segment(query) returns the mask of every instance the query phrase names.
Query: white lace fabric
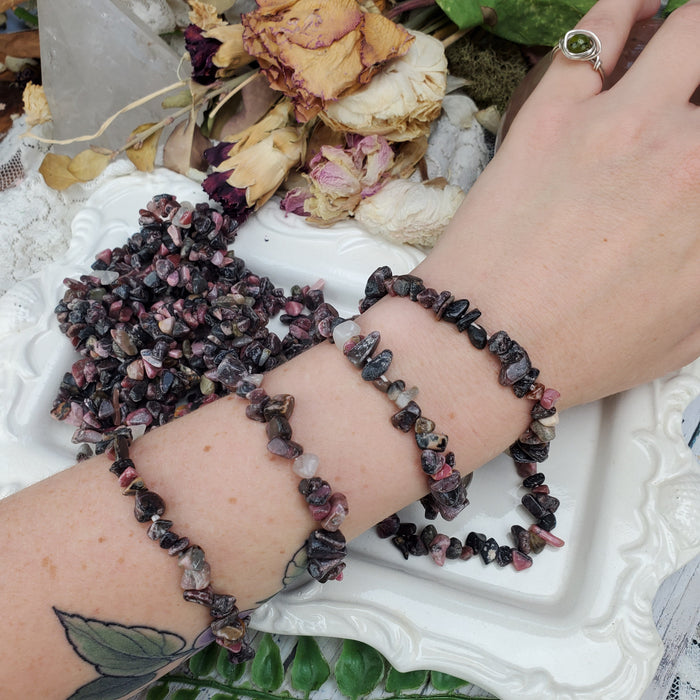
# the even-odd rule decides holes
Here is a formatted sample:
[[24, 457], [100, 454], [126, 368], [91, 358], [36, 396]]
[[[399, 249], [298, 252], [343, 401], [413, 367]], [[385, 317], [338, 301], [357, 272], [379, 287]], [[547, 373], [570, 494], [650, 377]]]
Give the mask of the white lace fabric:
[[[71, 236], [71, 221], [94, 190], [112, 178], [132, 172], [135, 168], [127, 158], [116, 159], [96, 180], [85, 183], [77, 183], [60, 192], [48, 188], [38, 170], [48, 147], [33, 139], [21, 137], [28, 130], [24, 118], [20, 116], [0, 144], [0, 244], [2, 252], [0, 256], [0, 294], [4, 293], [17, 282], [41, 270], [46, 264], [60, 258], [67, 250]], [[34, 129], [46, 137], [50, 132], [50, 123], [42, 129]]]

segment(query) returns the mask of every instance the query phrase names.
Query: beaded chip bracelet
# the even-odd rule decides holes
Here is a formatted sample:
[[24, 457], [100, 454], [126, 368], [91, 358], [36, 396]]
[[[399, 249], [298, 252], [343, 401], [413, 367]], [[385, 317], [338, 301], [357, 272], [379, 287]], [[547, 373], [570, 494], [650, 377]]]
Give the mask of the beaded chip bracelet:
[[[484, 328], [475, 322], [482, 316], [478, 309], [470, 309], [469, 300], [455, 298], [450, 291], [439, 292], [425, 286], [421, 279], [413, 275], [394, 276], [388, 266], [379, 267], [369, 278], [359, 307], [362, 313], [386, 295], [406, 297], [433, 311], [436, 319], [454, 324], [460, 332], [464, 332], [472, 345], [479, 350], [487, 347], [500, 361], [499, 383], [511, 387], [516, 396], [534, 401], [530, 425], [506, 451], [513, 459], [518, 473], [529, 493], [522, 497], [522, 504], [537, 521], [527, 529], [515, 524], [510, 530], [516, 547], [499, 546], [496, 539], [470, 531], [463, 545], [459, 539], [440, 534], [431, 524], [417, 536], [415, 524], [402, 523], [395, 513], [377, 526], [380, 537], [390, 537], [405, 557], [430, 553], [437, 564], [442, 565], [446, 559], [468, 559], [478, 553], [486, 564], [495, 561], [502, 566], [512, 563], [518, 571], [532, 566], [531, 554], [540, 552], [546, 543], [560, 548], [565, 542], [551, 533], [556, 525], [555, 513], [560, 502], [550, 494], [543, 474], [537, 471], [537, 463], [546, 460], [558, 419], [554, 405], [560, 394], [538, 382], [539, 370], [532, 365], [526, 351], [502, 330], [489, 337]], [[421, 456], [422, 469], [438, 484], [448, 476], [451, 480], [443, 487], [431, 485], [431, 494], [421, 499], [427, 519], [434, 519], [438, 514], [454, 517], [448, 505], [437, 494], [448, 493], [460, 511], [467, 505], [466, 487], [470, 478], [452, 477], [454, 458], [451, 452], [442, 457], [448, 438], [444, 434], [439, 441], [441, 449], [424, 450]], [[379, 343], [379, 333], [368, 334], [369, 342], [359, 336], [359, 326], [348, 327], [346, 332], [337, 332], [343, 351], [356, 366], [363, 366], [363, 378], [375, 380], [375, 386], [386, 392], [392, 384], [381, 375], [391, 364], [391, 351], [383, 350], [374, 359], [370, 356]], [[404, 393], [399, 412], [392, 417], [393, 426], [408, 431], [413, 426], [417, 436], [428, 426], [431, 433], [435, 424], [421, 422], [420, 409], [413, 400], [418, 390], [414, 387], [408, 396]], [[393, 383], [394, 391], [402, 395], [405, 384], [400, 380]], [[461, 482], [463, 494], [457, 495], [457, 479]], [[358, 353], [354, 347], [369, 348]]]
[[314, 521], [320, 523], [320, 527], [314, 530], [305, 543], [306, 569], [313, 578], [322, 583], [332, 580], [342, 580], [345, 564], [343, 560], [347, 554], [346, 540], [339, 528], [349, 512], [347, 497], [339, 492], [333, 492], [329, 483], [316, 475], [319, 464], [319, 456], [304, 451], [303, 447], [292, 439], [293, 435], [290, 420], [296, 402], [291, 394], [280, 394], [270, 397], [261, 386], [262, 374], [246, 376], [238, 382], [235, 392], [239, 397], [247, 398], [246, 415], [249, 419], [265, 423], [268, 441], [267, 448], [272, 454], [291, 461], [294, 473], [301, 477], [298, 487], [307, 504]]
[[161, 496], [147, 488], [143, 480], [136, 471], [134, 463], [129, 454], [132, 437], [131, 429], [118, 426], [107, 438], [109, 442], [107, 453], [113, 459], [110, 470], [117, 478], [123, 494], [134, 497], [134, 513], [137, 521], [143, 523], [150, 522], [147, 532], [149, 538], [159, 543], [161, 548], [166, 550], [170, 556], [177, 556], [177, 564], [184, 569], [181, 579], [184, 600], [207, 606], [213, 620], [209, 626], [216, 642], [228, 650], [230, 660], [234, 663], [241, 663], [254, 657], [254, 651], [246, 639], [247, 615], [241, 613], [236, 605], [236, 598], [231, 595], [216, 593], [211, 584], [211, 569], [202, 548], [190, 542], [189, 538], [181, 536], [172, 531], [173, 522], [162, 517], [165, 512], [165, 504]]

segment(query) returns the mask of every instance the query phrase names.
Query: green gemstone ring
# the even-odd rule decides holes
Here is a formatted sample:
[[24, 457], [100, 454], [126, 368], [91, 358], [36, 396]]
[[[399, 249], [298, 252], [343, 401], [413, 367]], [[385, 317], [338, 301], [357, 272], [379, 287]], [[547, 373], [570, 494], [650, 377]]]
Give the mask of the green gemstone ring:
[[558, 50], [568, 59], [575, 61], [588, 61], [600, 75], [603, 81], [605, 81], [605, 75], [600, 58], [600, 55], [602, 47], [599, 38], [591, 31], [580, 29], [575, 29], [567, 32], [560, 40], [554, 51]]

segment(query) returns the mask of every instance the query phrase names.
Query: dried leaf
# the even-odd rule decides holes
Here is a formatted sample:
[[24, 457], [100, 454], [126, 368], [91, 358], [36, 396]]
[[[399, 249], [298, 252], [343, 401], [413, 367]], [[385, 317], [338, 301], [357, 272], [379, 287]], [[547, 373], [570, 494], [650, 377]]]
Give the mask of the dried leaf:
[[209, 125], [209, 134], [214, 139], [222, 141], [232, 141], [232, 135], [239, 133], [250, 127], [263, 117], [279, 98], [279, 93], [271, 89], [264, 75], [259, 72], [253, 81], [244, 86], [242, 90], [221, 109], [217, 113]]
[[70, 172], [69, 167], [71, 160], [70, 156], [60, 154], [48, 153], [43, 160], [39, 170], [45, 181], [48, 186], [55, 190], [61, 191], [80, 181], [74, 174]]
[[89, 181], [97, 177], [106, 168], [110, 161], [110, 156], [103, 153], [99, 153], [90, 149], [86, 149], [77, 154], [72, 160], [68, 166], [68, 170], [79, 180], [83, 182]]
[[166, 141], [163, 152], [163, 164], [166, 168], [186, 175], [191, 168], [204, 171], [208, 168], [203, 156], [203, 152], [210, 144], [209, 140], [204, 137], [196, 123], [191, 121], [181, 122], [176, 126]]
[[[136, 167], [140, 171], [151, 172], [154, 167], [158, 141], [162, 132], [162, 126], [159, 130], [148, 136], [142, 141], [131, 147], [126, 150], [126, 155]], [[131, 133], [128, 139], [129, 142], [138, 137], [138, 135], [147, 131], [156, 125], [153, 123], [147, 123], [139, 126]]]

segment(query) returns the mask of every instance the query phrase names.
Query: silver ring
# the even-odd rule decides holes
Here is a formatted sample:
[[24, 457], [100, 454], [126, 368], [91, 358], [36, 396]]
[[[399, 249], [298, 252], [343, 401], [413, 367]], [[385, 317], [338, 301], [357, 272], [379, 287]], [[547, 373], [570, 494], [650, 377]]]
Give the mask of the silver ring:
[[560, 40], [558, 46], [555, 47], [555, 53], [558, 49], [567, 59], [575, 61], [588, 61], [600, 75], [604, 83], [605, 76], [600, 57], [602, 46], [600, 40], [593, 32], [582, 29], [574, 29], [567, 32]]

